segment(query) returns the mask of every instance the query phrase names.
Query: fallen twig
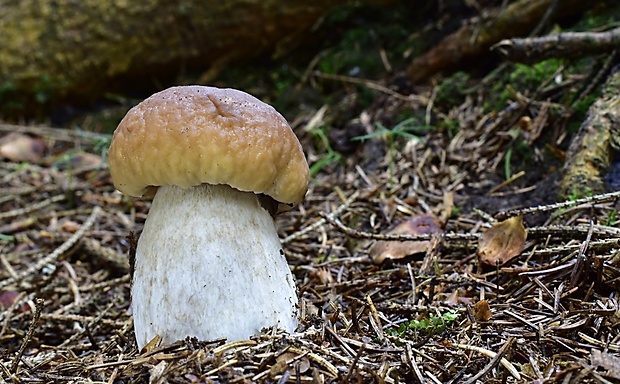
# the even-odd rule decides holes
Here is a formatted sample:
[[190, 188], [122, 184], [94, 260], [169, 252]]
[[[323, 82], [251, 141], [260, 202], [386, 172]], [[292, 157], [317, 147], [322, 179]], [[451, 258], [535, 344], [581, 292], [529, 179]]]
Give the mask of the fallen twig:
[[467, 381], [472, 383], [482, 376], [499, 363], [507, 369], [517, 380], [521, 380], [521, 375], [514, 365], [506, 359], [503, 356], [514, 342], [514, 338], [510, 338], [502, 347], [498, 353], [479, 347], [471, 345], [461, 344], [455, 345], [458, 347], [480, 353], [492, 358], [492, 359], [479, 373], [472, 377], [473, 381]]

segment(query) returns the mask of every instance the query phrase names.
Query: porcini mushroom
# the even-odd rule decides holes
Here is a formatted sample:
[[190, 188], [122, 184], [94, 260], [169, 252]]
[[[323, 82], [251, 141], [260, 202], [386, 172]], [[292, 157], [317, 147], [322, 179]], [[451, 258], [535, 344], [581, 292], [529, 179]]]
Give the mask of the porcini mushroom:
[[265, 199], [277, 202], [282, 206], [294, 206], [302, 200], [307, 190], [309, 171], [300, 143], [286, 121], [275, 109], [250, 95], [237, 90], [198, 86], [181, 86], [167, 89], [149, 97], [130, 110], [116, 129], [109, 150], [109, 165], [115, 188], [126, 194], [140, 197], [156, 186], [156, 192], [136, 249], [132, 291], [132, 306], [137, 344], [141, 348], [158, 334], [166, 344], [190, 336], [203, 340], [225, 337], [230, 341], [244, 339], [259, 332], [262, 328], [276, 326], [292, 333], [297, 325], [297, 296], [294, 280], [283, 253], [272, 216], [260, 203]]

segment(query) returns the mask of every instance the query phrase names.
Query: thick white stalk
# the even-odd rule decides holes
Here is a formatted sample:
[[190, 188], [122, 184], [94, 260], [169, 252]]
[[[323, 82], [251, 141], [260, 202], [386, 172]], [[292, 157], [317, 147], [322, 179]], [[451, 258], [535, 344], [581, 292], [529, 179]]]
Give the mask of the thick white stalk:
[[153, 201], [142, 233], [138, 241], [132, 290], [132, 305], [136, 338], [140, 348], [159, 333], [165, 344], [190, 336], [205, 340], [224, 337], [231, 341], [243, 339], [260, 332], [263, 327], [276, 326], [292, 333], [297, 325], [297, 298], [294, 280], [284, 256], [272, 217], [261, 207], [255, 194], [242, 192], [225, 185], [202, 185], [185, 189], [173, 186], [160, 187]]

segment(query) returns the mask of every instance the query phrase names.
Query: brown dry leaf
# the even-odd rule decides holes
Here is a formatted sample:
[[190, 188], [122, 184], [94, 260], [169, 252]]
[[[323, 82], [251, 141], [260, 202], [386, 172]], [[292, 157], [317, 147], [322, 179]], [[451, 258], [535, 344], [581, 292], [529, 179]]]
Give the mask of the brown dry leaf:
[[165, 374], [169, 363], [163, 360], [151, 368], [149, 374], [150, 372], [149, 384], [162, 384], [166, 382]]
[[69, 220], [62, 223], [61, 226], [62, 231], [70, 233], [75, 233], [79, 230], [81, 226], [77, 223]]
[[319, 284], [329, 284], [334, 282], [333, 276], [332, 275], [329, 269], [325, 268], [316, 268], [318, 269], [313, 269], [310, 275], [312, 278], [318, 280]]
[[74, 153], [70, 160], [72, 166], [77, 168], [82, 167], [93, 167], [91, 168], [101, 167], [103, 163], [101, 156], [100, 156], [82, 151], [77, 151], [79, 152]]
[[270, 369], [270, 374], [275, 375], [283, 372], [291, 367], [291, 365], [299, 368], [299, 372], [302, 373], [306, 372], [310, 368], [310, 364], [309, 360], [305, 356], [299, 359], [297, 354], [290, 352], [285, 352], [276, 357], [276, 362]]
[[43, 156], [46, 150], [46, 146], [42, 139], [18, 133], [11, 133], [0, 140], [0, 156], [14, 162], [39, 162]]
[[58, 168], [62, 170], [80, 170], [84, 168], [89, 169], [99, 168], [104, 164], [101, 156], [83, 151], [84, 150], [75, 150], [77, 151], [66, 152], [47, 159], [50, 165]]
[[443, 299], [443, 303], [449, 306], [470, 305], [472, 301], [472, 298], [465, 296], [461, 295], [463, 294], [462, 290], [458, 288], [448, 295], [444, 301]]
[[[389, 241], [379, 240], [372, 245], [369, 251], [369, 256], [375, 264], [380, 264], [387, 259], [400, 259], [413, 254], [418, 253], [426, 252], [432, 243], [426, 240], [420, 241]], [[412, 217], [389, 230], [386, 234], [406, 234], [413, 235], [442, 233], [441, 224], [438, 218], [433, 215], [418, 215]]]
[[460, 294], [459, 289], [455, 289], [444, 301], [444, 303], [450, 306], [457, 306], [459, 303], [459, 296]]
[[472, 308], [472, 310], [475, 320], [479, 322], [486, 322], [491, 318], [493, 314], [490, 308], [489, 304], [487, 300], [479, 300]]
[[[12, 306], [20, 298], [20, 293], [14, 290], [7, 290], [3, 291], [0, 291], [0, 310], [5, 310]], [[27, 312], [31, 309], [28, 304], [25, 304], [16, 309], [20, 312]]]
[[523, 220], [522, 216], [517, 216], [498, 223], [494, 225], [484, 233], [480, 238], [477, 253], [480, 257], [481, 261], [490, 265], [503, 265], [522, 252], [524, 248], [527, 235], [527, 233], [523, 225]]
[[152, 339], [142, 348], [140, 352], [144, 353], [148, 353], [157, 348], [161, 343], [162, 337], [158, 334]]
[[13, 290], [8, 290], [6, 291], [1, 291], [0, 294], [0, 310], [4, 310], [8, 308], [12, 305], [13, 305], [19, 294], [17, 291]]

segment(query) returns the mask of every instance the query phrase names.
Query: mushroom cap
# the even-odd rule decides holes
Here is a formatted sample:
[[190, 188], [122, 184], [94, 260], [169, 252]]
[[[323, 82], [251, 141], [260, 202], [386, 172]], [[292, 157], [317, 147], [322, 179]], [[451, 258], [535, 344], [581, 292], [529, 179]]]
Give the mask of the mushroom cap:
[[281, 203], [295, 206], [302, 200], [307, 190], [309, 175], [308, 165], [299, 141], [283, 116], [272, 107], [256, 98], [242, 91], [202, 86], [179, 86], [166, 89], [151, 96], [132, 108], [122, 120], [114, 133], [108, 155], [110, 170], [115, 187], [123, 193], [138, 197], [144, 195], [148, 188], [166, 185], [174, 185], [185, 188], [202, 184], [225, 184], [242, 191], [264, 194]]

